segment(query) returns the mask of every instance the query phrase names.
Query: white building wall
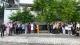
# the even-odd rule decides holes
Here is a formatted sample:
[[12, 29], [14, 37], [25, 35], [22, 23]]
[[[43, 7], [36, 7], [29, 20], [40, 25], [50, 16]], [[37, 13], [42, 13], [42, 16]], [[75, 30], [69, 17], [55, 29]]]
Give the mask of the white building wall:
[[18, 10], [4, 10], [4, 24], [8, 23], [10, 21], [9, 18], [13, 12], [16, 12]]
[[19, 3], [22, 4], [33, 4], [33, 1], [35, 0], [19, 0]]
[[[10, 10], [12, 9], [8, 10], [10, 9], [6, 10], [5, 8], [4, 13], [4, 24], [8, 23], [10, 21], [9, 18], [13, 12], [16, 12], [18, 10]], [[33, 4], [33, 0], [26, 0], [22, 1], [24, 0], [19, 0], [19, 4]], [[23, 7], [24, 6], [19, 6], [19, 8], [22, 12]], [[33, 11], [31, 11], [32, 14], [36, 16], [36, 13]]]

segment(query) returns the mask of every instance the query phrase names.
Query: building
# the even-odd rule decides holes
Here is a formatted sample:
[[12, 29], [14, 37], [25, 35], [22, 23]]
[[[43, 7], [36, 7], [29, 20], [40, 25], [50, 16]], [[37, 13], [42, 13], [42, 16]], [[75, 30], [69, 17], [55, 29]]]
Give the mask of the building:
[[[9, 19], [9, 15], [10, 17], [13, 12], [16, 13], [17, 10], [21, 10], [22, 12], [22, 10], [25, 6], [29, 8], [32, 6], [33, 2], [33, 0], [23, 0], [25, 1], [21, 0], [4, 0], [4, 21], [5, 24], [10, 21]], [[37, 14], [32, 11], [31, 12], [33, 14]], [[3, 0], [2, 0], [2, 1], [3, 1]]]
[[1, 0], [0, 1], [0, 24], [3, 23], [4, 18], [4, 14], [3, 16], [4, 13], [4, 10], [2, 6], [4, 5], [2, 3]]

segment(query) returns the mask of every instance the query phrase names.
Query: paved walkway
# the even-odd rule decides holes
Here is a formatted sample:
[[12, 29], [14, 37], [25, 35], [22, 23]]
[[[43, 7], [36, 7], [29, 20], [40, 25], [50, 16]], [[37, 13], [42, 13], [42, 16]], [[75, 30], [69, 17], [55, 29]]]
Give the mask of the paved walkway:
[[21, 43], [26, 45], [27, 44], [31, 44], [29, 45], [33, 44], [35, 45], [36, 43], [38, 45], [39, 44], [43, 45], [42, 44], [44, 45], [45, 44], [58, 45], [80, 45], [80, 37], [70, 36], [70, 35], [56, 34], [51, 34], [48, 33], [44, 34], [31, 34], [23, 35], [25, 34], [13, 36], [6, 36], [2, 38], [0, 38], [0, 42], [4, 42], [15, 43]]

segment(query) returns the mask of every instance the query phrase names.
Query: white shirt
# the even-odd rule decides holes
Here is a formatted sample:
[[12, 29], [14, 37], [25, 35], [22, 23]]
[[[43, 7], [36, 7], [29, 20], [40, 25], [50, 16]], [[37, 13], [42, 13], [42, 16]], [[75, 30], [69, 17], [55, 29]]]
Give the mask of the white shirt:
[[34, 25], [32, 23], [31, 26], [31, 30], [34, 30], [34, 27], [33, 29]]
[[66, 26], [65, 29], [66, 30], [71, 30], [71, 27]]
[[20, 26], [20, 24], [16, 24], [18, 25], [19, 28]]
[[80, 27], [78, 23], [77, 25], [75, 26], [79, 28]]
[[68, 27], [72, 27], [74, 25], [68, 25]]
[[57, 26], [53, 25], [53, 29], [57, 28], [55, 27]]
[[22, 25], [22, 29], [25, 29], [25, 25], [23, 23]]

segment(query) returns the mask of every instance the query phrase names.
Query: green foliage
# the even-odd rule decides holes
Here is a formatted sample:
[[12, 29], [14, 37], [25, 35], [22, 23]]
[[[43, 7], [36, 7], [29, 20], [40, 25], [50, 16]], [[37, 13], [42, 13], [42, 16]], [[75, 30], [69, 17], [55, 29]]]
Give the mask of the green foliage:
[[17, 13], [14, 13], [8, 18], [13, 21], [18, 21], [24, 23], [32, 22], [33, 20], [33, 15], [31, 15], [30, 11], [26, 10], [22, 11], [24, 12], [17, 11]]
[[[39, 15], [37, 16], [37, 20], [42, 22], [43, 21], [43, 22], [51, 23], [51, 22], [55, 21], [60, 18], [57, 17], [59, 15], [57, 14], [57, 9], [59, 7], [59, 5], [58, 6], [59, 2], [54, 0], [36, 0], [34, 1], [34, 5], [33, 5], [34, 10], [39, 11], [39, 13], [38, 13]], [[38, 18], [39, 17], [39, 18]], [[39, 20], [38, 20], [39, 19]]]
[[39, 15], [34, 19], [38, 22], [45, 22], [45, 18], [44, 20], [45, 17], [44, 15], [42, 16], [43, 15]]
[[71, 19], [75, 19], [73, 17], [75, 16], [73, 15], [78, 16], [74, 14], [76, 13], [76, 2], [72, 0], [62, 0], [61, 5], [61, 11], [60, 16], [61, 14], [62, 21], [68, 22], [72, 21], [76, 21]]
[[[37, 16], [37, 19], [38, 21], [41, 21], [41, 22], [44, 21], [49, 23], [54, 21], [57, 21], [59, 20], [64, 22], [76, 22], [79, 21], [80, 17], [79, 13], [76, 11], [77, 8], [76, 8], [76, 3], [75, 0], [60, 0], [60, 1], [59, 0], [36, 0], [34, 2], [33, 8], [35, 11], [39, 11], [39, 13], [38, 13], [39, 15]], [[38, 18], [39, 17], [39, 18]], [[39, 20], [38, 19], [39, 19]]]
[[[68, 22], [79, 22], [80, 20], [79, 21], [80, 17], [80, 12], [79, 14], [80, 11], [77, 11], [76, 3], [75, 0], [34, 0], [33, 9], [33, 10], [37, 12], [38, 14], [35, 19], [35, 20], [39, 22], [43, 22], [50, 23], [54, 21], [58, 21], [59, 19], [59, 21]], [[24, 10], [23, 12], [19, 12], [19, 10], [16, 14], [12, 14], [15, 16], [11, 16], [11, 18], [10, 19], [14, 21], [19, 21], [24, 23], [28, 22], [32, 22], [34, 17], [29, 13], [29, 11]]]

